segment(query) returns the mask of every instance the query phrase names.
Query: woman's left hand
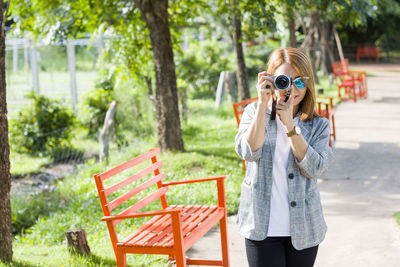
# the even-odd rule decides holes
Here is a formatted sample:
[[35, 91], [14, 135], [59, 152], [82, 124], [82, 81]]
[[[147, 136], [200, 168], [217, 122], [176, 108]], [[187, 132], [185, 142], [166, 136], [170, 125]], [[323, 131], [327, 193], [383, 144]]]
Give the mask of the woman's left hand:
[[278, 100], [276, 107], [276, 112], [288, 132], [292, 130], [295, 124], [294, 125], [293, 114], [293, 105], [294, 97], [292, 92], [287, 102], [284, 102], [285, 97], [280, 97]]

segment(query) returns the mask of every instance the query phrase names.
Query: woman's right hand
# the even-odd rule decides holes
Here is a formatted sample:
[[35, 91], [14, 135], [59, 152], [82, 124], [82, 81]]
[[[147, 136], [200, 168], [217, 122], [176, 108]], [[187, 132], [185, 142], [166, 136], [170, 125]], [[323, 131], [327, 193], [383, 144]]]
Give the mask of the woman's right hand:
[[272, 83], [272, 78], [270, 78], [268, 73], [265, 71], [258, 73], [258, 82], [256, 88], [257, 86], [258, 97], [258, 101], [260, 104], [263, 103], [267, 103], [270, 101], [271, 97], [273, 84]]

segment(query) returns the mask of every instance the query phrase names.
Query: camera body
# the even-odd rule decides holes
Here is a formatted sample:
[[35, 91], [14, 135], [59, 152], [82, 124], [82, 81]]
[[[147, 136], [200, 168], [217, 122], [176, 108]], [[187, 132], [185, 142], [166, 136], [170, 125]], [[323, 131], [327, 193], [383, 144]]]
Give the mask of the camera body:
[[275, 88], [276, 89], [281, 90], [285, 90], [290, 89], [290, 87], [292, 84], [292, 78], [283, 74], [276, 76], [270, 76], [273, 80], [273, 84]]

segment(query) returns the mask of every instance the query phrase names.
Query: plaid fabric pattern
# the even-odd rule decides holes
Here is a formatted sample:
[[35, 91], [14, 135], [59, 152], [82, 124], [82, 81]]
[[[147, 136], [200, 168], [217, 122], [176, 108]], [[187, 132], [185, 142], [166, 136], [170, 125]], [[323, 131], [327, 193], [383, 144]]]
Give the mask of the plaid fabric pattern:
[[[299, 121], [298, 125], [301, 129], [303, 137], [309, 145], [304, 159], [300, 162], [295, 158], [291, 150], [289, 154], [287, 171], [288, 193], [290, 207], [290, 229], [293, 246], [299, 250], [315, 246], [323, 241], [327, 228], [323, 214], [316, 177], [326, 170], [332, 156], [332, 151], [329, 145], [329, 121], [325, 118], [315, 118], [311, 121]], [[237, 222], [241, 234], [248, 239], [257, 240], [264, 240], [267, 236], [269, 217], [272, 180], [272, 166], [277, 134], [276, 120], [271, 121], [269, 117], [271, 110], [267, 112], [265, 140], [263, 146], [257, 150], [252, 152], [246, 138], [247, 132], [255, 115], [257, 104], [256, 102], [246, 107], [241, 120], [238, 132], [235, 138], [235, 150], [239, 157], [246, 160], [246, 174], [241, 186], [241, 194]]]

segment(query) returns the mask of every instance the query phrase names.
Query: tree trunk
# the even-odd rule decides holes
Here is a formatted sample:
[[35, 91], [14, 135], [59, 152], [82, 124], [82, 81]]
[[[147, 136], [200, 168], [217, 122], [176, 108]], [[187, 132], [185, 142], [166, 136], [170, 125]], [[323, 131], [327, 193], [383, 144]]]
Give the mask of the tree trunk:
[[67, 243], [68, 249], [71, 254], [90, 255], [90, 248], [87, 241], [85, 230], [80, 228], [80, 229], [65, 231], [65, 236]]
[[340, 60], [342, 62], [344, 61], [344, 57], [341, 43], [339, 36], [336, 29], [335, 24], [333, 27], [333, 31], [337, 46], [339, 54]]
[[232, 0], [233, 23], [234, 29], [233, 40], [236, 53], [237, 57], [237, 74], [238, 88], [240, 101], [250, 98], [250, 94], [248, 86], [248, 76], [244, 56], [242, 44], [242, 40], [241, 36], [242, 34], [241, 25], [241, 21], [240, 16], [235, 4], [235, 0]]
[[172, 45], [169, 27], [168, 16], [168, 0], [156, 0], [152, 1], [144, 0], [133, 0], [136, 5], [140, 10], [142, 18], [145, 22], [149, 30], [153, 53], [153, 59], [155, 67], [156, 79], [156, 114], [158, 138], [158, 142], [161, 150], [178, 150], [183, 151], [184, 147], [182, 137], [179, 111], [178, 100], [178, 94]]
[[310, 58], [313, 70], [315, 82], [317, 84], [319, 84], [319, 80], [317, 75], [317, 71], [316, 52], [316, 36], [315, 38], [316, 32], [316, 17], [313, 12], [311, 15], [312, 20], [310, 28], [314, 28], [314, 30], [311, 36], [310, 45]]
[[10, 150], [9, 146], [8, 131], [7, 105], [6, 98], [6, 84], [5, 61], [5, 20], [3, 8], [5, 5], [1, 4], [0, 7], [0, 215], [0, 260], [6, 262], [11, 262], [13, 253], [12, 251], [11, 212], [10, 196], [11, 184], [10, 165], [9, 154]]
[[319, 33], [321, 41], [321, 46], [322, 66], [324, 74], [325, 75], [326, 75], [331, 72], [331, 64], [334, 63], [334, 59], [333, 55], [332, 50], [329, 43], [329, 27], [327, 23], [322, 23], [321, 20], [320, 15], [317, 11], [315, 14], [316, 17], [315, 22], [317, 26]]
[[294, 47], [293, 48], [297, 47], [297, 42], [295, 32], [296, 34], [296, 25], [294, 13], [292, 9], [289, 5], [286, 5], [286, 16], [288, 25], [289, 33], [290, 47]]
[[117, 102], [116, 101], [112, 101], [106, 113], [104, 124], [100, 132], [99, 137], [100, 147], [101, 145], [100, 151], [99, 161], [102, 162], [105, 156], [106, 159], [107, 164], [108, 163], [109, 155], [109, 145], [112, 128], [112, 127], [114, 123], [114, 118], [117, 106]]

